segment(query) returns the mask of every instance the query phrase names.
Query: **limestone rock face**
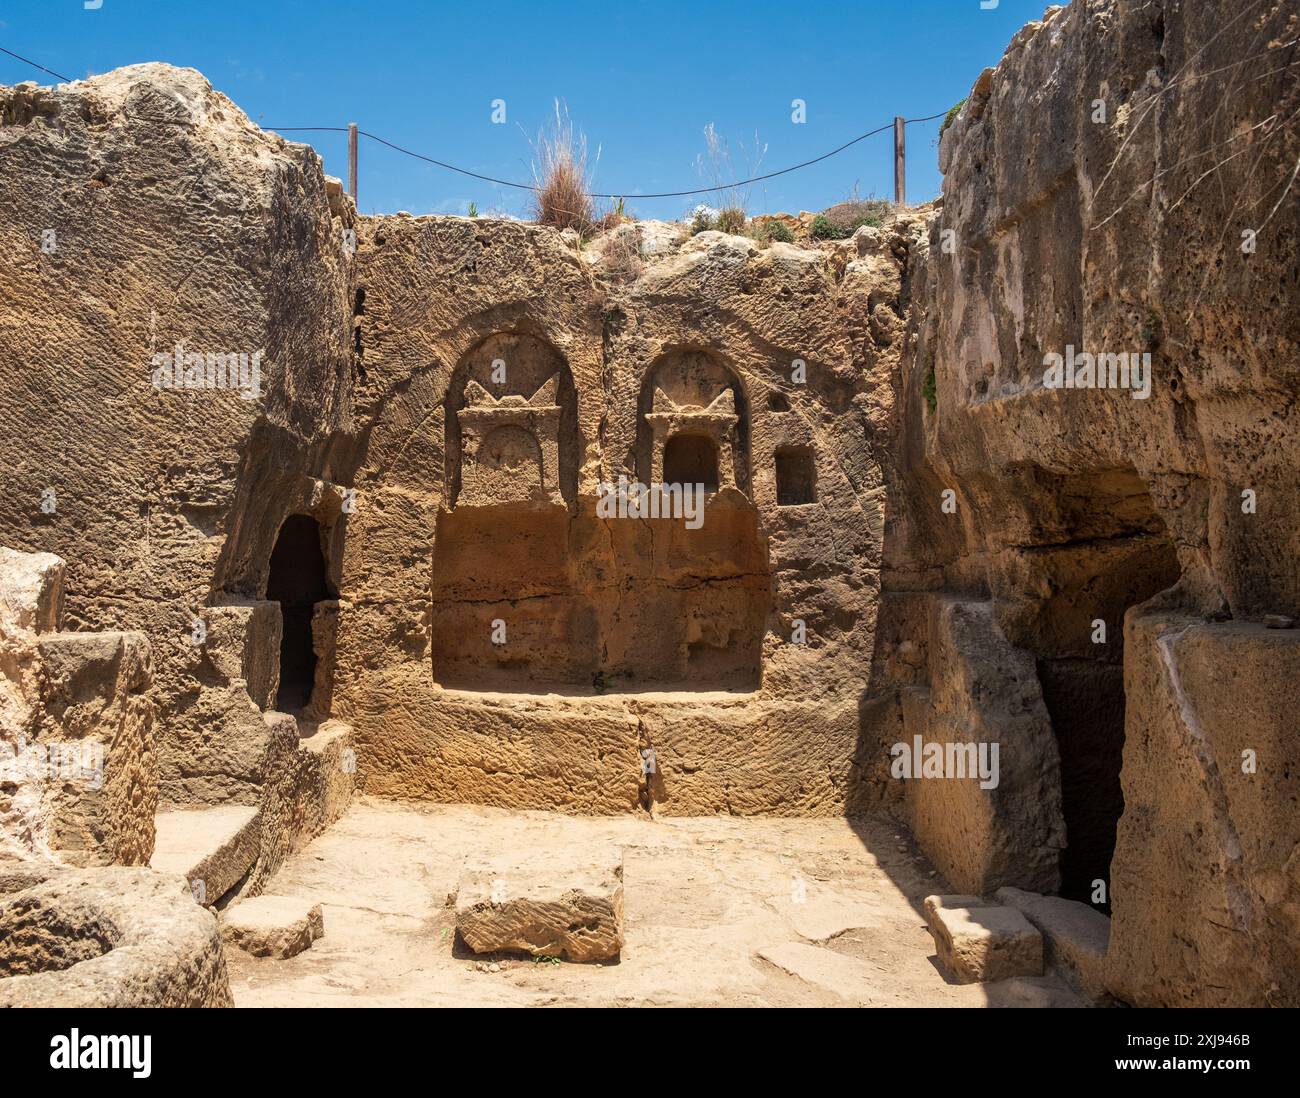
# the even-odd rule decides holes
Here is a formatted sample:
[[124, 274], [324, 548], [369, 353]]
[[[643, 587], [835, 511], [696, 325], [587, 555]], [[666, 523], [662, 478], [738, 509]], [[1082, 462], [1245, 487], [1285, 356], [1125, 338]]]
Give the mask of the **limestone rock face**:
[[[357, 215], [310, 149], [261, 131], [194, 71], [147, 64], [52, 88], [0, 88], [0, 392], [4, 392], [0, 542], [41, 558], [0, 557], [0, 762], [50, 739], [115, 744], [98, 798], [30, 781], [0, 783], [0, 850], [30, 863], [42, 843], [68, 862], [147, 860], [155, 805], [256, 809], [258, 853], [245, 888], [256, 893], [286, 854], [336, 817], [357, 785], [379, 795], [582, 812], [838, 814], [896, 807], [954, 888], [976, 894], [1007, 885], [1111, 905], [1105, 985], [1132, 1003], [1296, 1004], [1299, 828], [1291, 732], [1300, 547], [1300, 317], [1297, 288], [1295, 10], [1287, 0], [1096, 0], [1048, 10], [982, 75], [940, 139], [944, 196], [834, 242], [787, 244], [653, 223], [620, 226], [593, 242], [513, 220]], [[570, 921], [612, 942], [613, 884], [542, 897], [483, 940], [562, 943]], [[891, 775], [891, 748], [1000, 746], [998, 782]], [[641, 484], [676, 488], [676, 514], [640, 514]]]
[[[869, 428], [903, 350], [907, 270], [925, 215], [909, 210], [846, 241], [796, 247], [654, 223], [621, 227], [586, 250], [574, 236], [505, 220], [397, 216], [359, 219], [310, 149], [260, 131], [196, 73], [151, 63], [53, 88], [5, 88], [1, 188], [17, 211], [0, 231], [0, 273], [16, 338], [0, 346], [0, 375], [15, 379], [17, 427], [0, 446], [17, 479], [0, 510], [0, 538], [20, 548], [56, 550], [69, 564], [69, 623], [78, 628], [143, 631], [153, 645], [160, 799], [170, 807], [266, 801], [280, 756], [263, 714], [288, 709], [312, 726], [339, 717], [354, 727], [359, 778], [377, 792], [506, 805], [623, 812], [652, 802], [672, 812], [842, 813], [895, 796], [859, 714], [874, 642], [881, 554], [884, 441]], [[324, 585], [301, 607], [275, 597], [271, 558], [290, 517], [316, 522]], [[701, 520], [601, 512], [602, 484], [702, 485]], [[84, 415], [85, 430], [47, 431], [52, 409], [113, 408], [113, 416]], [[303, 634], [303, 702], [282, 655]], [[521, 695], [536, 736], [524, 743], [511, 710]]]
[[467, 867], [462, 875], [456, 901], [456, 929], [462, 940], [475, 952], [524, 952], [539, 956], [556, 956], [572, 962], [600, 961], [616, 957], [623, 947], [623, 867], [621, 850], [600, 850], [588, 852], [536, 852], [526, 860], [506, 858]]
[[1112, 890], [1113, 916], [1105, 983], [1119, 998], [1141, 1005], [1300, 1005], [1300, 814], [1296, 810], [1300, 778], [1293, 763], [1300, 748], [1300, 630], [1272, 630], [1260, 622], [1209, 622], [1183, 613], [1132, 613], [1126, 623], [1126, 692], [1130, 702], [1122, 777], [1126, 810], [1120, 821]]
[[332, 216], [318, 156], [310, 149], [262, 132], [194, 70], [148, 63], [54, 87], [0, 87], [0, 188], [6, 213], [0, 224], [0, 280], [4, 304], [0, 362], [5, 398], [0, 463], [8, 472], [0, 513], [0, 544], [55, 553], [67, 562], [67, 628], [144, 633], [153, 644], [154, 696], [166, 720], [156, 756], [162, 797], [173, 804], [257, 799], [260, 721], [250, 690], [261, 698], [268, 685], [263, 667], [248, 684], [194, 636], [206, 607], [235, 595], [257, 600], [265, 593], [269, 555], [284, 516], [311, 507], [313, 478], [329, 477], [325, 452], [349, 415], [349, 291], [343, 227], [351, 208]]
[[[342, 565], [334, 703], [356, 732], [361, 778], [368, 793], [600, 813], [653, 804], [664, 812], [842, 813], [900, 795], [882, 780], [887, 759], [862, 732], [861, 704], [874, 642], [884, 484], [867, 413], [903, 350], [904, 273], [924, 215], [906, 210], [886, 226], [831, 245], [761, 247], [752, 240], [709, 231], [683, 241], [681, 226], [621, 226], [586, 249], [545, 228], [489, 219], [414, 217], [361, 219], [358, 258], [366, 299], [356, 323], [364, 370], [356, 389], [356, 416], [368, 425], [368, 452], [355, 477], [359, 499]], [[622, 482], [703, 485], [702, 521], [612, 513], [601, 505]], [[635, 270], [622, 262], [635, 245]]]
[[[882, 464], [890, 487], [874, 694], [883, 709], [901, 695], [903, 739], [929, 728], [935, 714], [917, 700], [944, 664], [927, 633], [928, 597], [987, 595], [1002, 636], [1036, 672], [1059, 758], [1062, 895], [1078, 902], [1103, 894], [1113, 909], [1105, 983], [1127, 1002], [1254, 1005], [1291, 1002], [1300, 983], [1292, 922], [1297, 813], [1283, 733], [1270, 713], [1291, 711], [1288, 629], [1265, 630], [1265, 619], [1295, 617], [1300, 606], [1299, 422], [1288, 412], [1300, 394], [1298, 132], [1284, 120], [1300, 108], [1300, 85], [1287, 61], [1296, 30], [1294, 4], [1105, 0], [1053, 9], [1015, 36], [1000, 64], [984, 73], [940, 140], [944, 198], [913, 258], [907, 349], [884, 416], [892, 456]], [[915, 806], [925, 849], [941, 860], [964, 842], [966, 816]], [[1057, 386], [1055, 354], [1079, 367], [1074, 387]], [[1244, 775], [1242, 751], [1276, 760]], [[1116, 355], [1150, 373], [1124, 375]], [[1015, 810], [994, 813], [1010, 826]]]
[[321, 906], [292, 897], [262, 895], [240, 901], [225, 910], [221, 917], [222, 940], [254, 956], [287, 959], [311, 947], [312, 942], [324, 935], [324, 920]]
[[0, 898], [0, 1006], [77, 1007], [215, 1007], [232, 1005], [216, 916], [194, 902], [188, 884], [180, 877], [160, 874], [146, 868], [108, 867], [59, 873], [40, 885]]
[[[926, 775], [915, 757], [915, 741], [902, 743], [913, 755], [914, 774], [906, 783], [906, 805], [918, 840], [951, 885], [983, 895], [1011, 882], [1051, 891], [1059, 885], [1059, 857], [1066, 840], [1061, 816], [1058, 750], [1033, 663], [1026, 653], [1009, 645], [998, 628], [990, 602], [935, 598], [929, 607], [929, 685], [904, 693], [903, 712], [907, 727], [927, 745], [959, 747], [974, 764], [963, 774]], [[976, 771], [985, 762], [987, 778]]]

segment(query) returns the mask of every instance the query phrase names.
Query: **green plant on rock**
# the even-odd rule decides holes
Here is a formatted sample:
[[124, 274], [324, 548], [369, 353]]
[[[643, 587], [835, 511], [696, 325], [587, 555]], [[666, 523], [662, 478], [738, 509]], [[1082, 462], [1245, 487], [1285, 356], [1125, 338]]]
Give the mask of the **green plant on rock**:
[[948, 127], [954, 120], [960, 112], [966, 102], [965, 97], [949, 109], [939, 130], [939, 137], [942, 138], [943, 134]]
[[794, 235], [788, 226], [784, 222], [777, 220], [771, 220], [763, 223], [759, 231], [759, 238], [769, 242], [778, 242], [791, 243], [795, 240]]
[[695, 212], [691, 225], [691, 235], [696, 235], [702, 232], [711, 230], [716, 228], [715, 218], [706, 210], [700, 209]]
[[935, 413], [937, 409], [937, 391], [935, 370], [932, 364], [926, 372], [922, 387], [922, 395], [931, 414]]
[[843, 229], [837, 226], [824, 214], [819, 214], [813, 219], [810, 229], [810, 234], [814, 239], [825, 240], [831, 240], [842, 239], [852, 234], [849, 230]]

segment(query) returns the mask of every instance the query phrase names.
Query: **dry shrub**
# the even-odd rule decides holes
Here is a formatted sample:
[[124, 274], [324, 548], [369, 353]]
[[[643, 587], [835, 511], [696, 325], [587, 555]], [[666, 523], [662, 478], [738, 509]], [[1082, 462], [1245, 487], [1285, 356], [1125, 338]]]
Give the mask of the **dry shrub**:
[[635, 215], [627, 212], [624, 199], [620, 197], [607, 211], [596, 220], [594, 227], [596, 234], [608, 232], [623, 224], [637, 221]]
[[880, 227], [895, 212], [895, 204], [891, 201], [871, 195], [864, 199], [860, 197], [856, 182], [848, 197], [843, 201], [821, 212], [835, 229], [840, 230], [845, 236], [850, 235], [859, 227], [865, 224], [874, 227]]
[[555, 100], [555, 115], [550, 132], [541, 131], [534, 147], [534, 178], [537, 189], [534, 194], [534, 221], [560, 229], [572, 228], [582, 235], [588, 235], [594, 227], [595, 211], [589, 194], [591, 183], [587, 163], [587, 146], [585, 136], [575, 132], [566, 107]]
[[718, 231], [734, 235], [740, 235], [744, 233], [747, 219], [746, 211], [738, 206], [729, 206], [719, 210], [716, 220], [715, 226]]
[[609, 277], [618, 282], [629, 282], [639, 278], [645, 268], [641, 251], [641, 231], [639, 226], [629, 225], [627, 228], [614, 232], [607, 243], [604, 255], [604, 266]]

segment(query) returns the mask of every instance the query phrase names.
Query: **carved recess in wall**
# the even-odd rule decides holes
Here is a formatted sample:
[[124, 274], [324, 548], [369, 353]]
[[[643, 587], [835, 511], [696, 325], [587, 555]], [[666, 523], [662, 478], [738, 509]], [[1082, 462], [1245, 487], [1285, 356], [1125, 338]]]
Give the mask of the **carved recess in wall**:
[[[682, 479], [702, 481], [712, 490], [736, 486], [735, 436], [739, 418], [735, 411], [734, 392], [727, 388], [706, 407], [691, 404], [679, 405], [661, 389], [656, 387], [651, 411], [645, 418], [651, 429], [651, 483], [673, 482]], [[681, 460], [664, 462], [671, 444]], [[684, 444], [697, 441], [707, 444], [690, 446]]]
[[483, 339], [464, 356], [449, 380], [443, 409], [446, 437], [444, 470], [446, 502], [449, 507], [529, 504], [534, 507], [571, 504], [576, 497], [580, 441], [577, 425], [576, 388], [567, 364], [556, 348], [542, 338], [524, 333], [500, 332]]
[[471, 378], [465, 389], [465, 407], [458, 412], [461, 435], [462, 460], [460, 502], [476, 505], [523, 501], [563, 503], [559, 482], [559, 437], [561, 409], [556, 402], [558, 375], [545, 382], [529, 399], [516, 394], [497, 398]]
[[664, 352], [645, 374], [639, 399], [636, 462], [638, 478], [647, 483], [676, 483], [702, 481], [710, 491], [732, 490], [749, 495], [749, 419], [747, 395], [738, 376], [717, 353], [704, 349], [686, 348]]

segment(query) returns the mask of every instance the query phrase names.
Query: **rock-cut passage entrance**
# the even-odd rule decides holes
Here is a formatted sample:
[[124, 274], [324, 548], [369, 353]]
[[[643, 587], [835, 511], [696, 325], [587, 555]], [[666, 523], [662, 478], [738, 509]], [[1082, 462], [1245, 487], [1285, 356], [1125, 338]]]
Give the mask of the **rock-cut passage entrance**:
[[1072, 536], [1067, 543], [1040, 548], [1030, 557], [1051, 594], [1034, 643], [1041, 685], [1060, 753], [1062, 808], [1068, 842], [1061, 861], [1061, 896], [1109, 910], [1110, 870], [1124, 798], [1120, 778], [1124, 754], [1126, 710], [1123, 651], [1125, 611], [1175, 584], [1180, 574], [1177, 553], [1144, 483], [1132, 468], [1098, 469], [1063, 479], [1053, 503], [1066, 518]]
[[280, 603], [283, 626], [280, 657], [280, 682], [276, 705], [281, 712], [299, 712], [310, 704], [314, 686], [317, 661], [313, 643], [312, 623], [316, 603], [333, 597], [328, 584], [319, 523], [308, 515], [290, 515], [282, 524], [271, 558], [266, 598]]

